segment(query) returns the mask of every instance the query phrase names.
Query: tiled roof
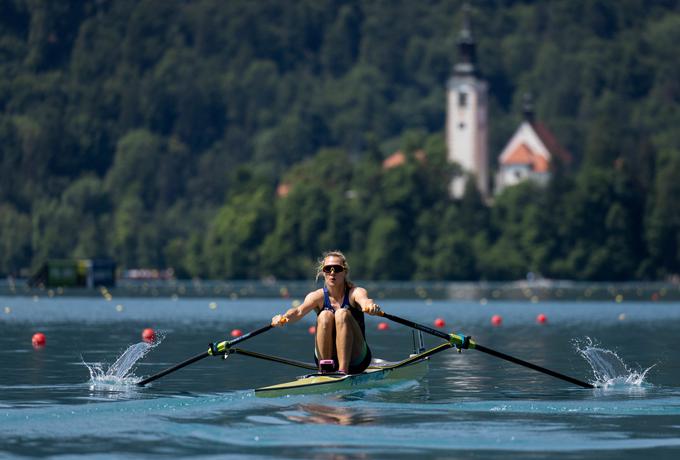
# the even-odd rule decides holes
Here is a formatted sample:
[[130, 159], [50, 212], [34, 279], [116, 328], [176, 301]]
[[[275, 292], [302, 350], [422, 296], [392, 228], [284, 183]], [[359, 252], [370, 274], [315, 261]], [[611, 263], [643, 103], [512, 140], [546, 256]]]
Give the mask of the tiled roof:
[[501, 163], [506, 164], [532, 164], [535, 156], [533, 152], [526, 144], [522, 143], [519, 147], [512, 151], [506, 159]]
[[276, 193], [278, 197], [285, 197], [289, 194], [291, 189], [291, 185], [287, 183], [280, 183], [277, 187]]
[[382, 166], [384, 170], [390, 169], [405, 163], [406, 159], [405, 154], [401, 151], [397, 151], [383, 160]]
[[[383, 160], [382, 166], [384, 170], [387, 170], [403, 164], [406, 162], [406, 156], [400, 149], [394, 153]], [[423, 163], [426, 159], [426, 153], [422, 149], [415, 151], [414, 156], [419, 162]]]
[[548, 172], [549, 167], [549, 163], [547, 159], [546, 158], [542, 156], [536, 155], [535, 157], [534, 155], [533, 170], [534, 172], [541, 173]]
[[509, 154], [502, 162], [503, 165], [528, 165], [533, 171], [538, 173], [547, 172], [549, 167], [548, 160], [544, 156], [535, 154], [525, 143], [521, 143], [516, 149], [509, 153]]
[[539, 122], [533, 122], [531, 124], [534, 130], [551, 154], [556, 155], [560, 159], [563, 164], [567, 165], [571, 163], [573, 159], [571, 153], [562, 146], [552, 132], [543, 124]]

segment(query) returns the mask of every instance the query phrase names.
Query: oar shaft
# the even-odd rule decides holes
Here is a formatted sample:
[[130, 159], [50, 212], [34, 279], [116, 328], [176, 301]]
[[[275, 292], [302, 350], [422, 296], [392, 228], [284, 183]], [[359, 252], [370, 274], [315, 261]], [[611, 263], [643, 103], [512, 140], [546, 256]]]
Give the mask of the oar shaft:
[[271, 324], [246, 334], [242, 335], [227, 342], [229, 347], [248, 339], [256, 336], [267, 331], [268, 331], [274, 327]]
[[519, 365], [526, 367], [574, 384], [586, 388], [596, 388], [591, 384], [568, 376], [517, 358], [495, 350], [476, 344], [474, 349]]
[[145, 379], [137, 383], [138, 386], [143, 386], [168, 374], [180, 369], [204, 358], [205, 358], [211, 355], [207, 351], [186, 360], [176, 365], [164, 370]]
[[[525, 367], [535, 370], [585, 388], [595, 388], [592, 384], [576, 379], [520, 359], [478, 344], [470, 340], [469, 347], [474, 349]], [[418, 323], [383, 312], [381, 316], [396, 322], [430, 334], [434, 336], [439, 337], [453, 343], [459, 343], [462, 336], [452, 334], [448, 334]]]
[[[145, 379], [137, 383], [138, 386], [143, 386], [166, 375], [214, 354], [212, 348], [211, 349], [164, 370]], [[220, 352], [224, 352], [234, 345], [250, 338], [254, 337], [271, 329], [273, 327], [271, 324], [233, 339], [230, 341], [224, 341], [218, 344], [216, 349]]]
[[268, 361], [280, 363], [289, 365], [310, 370], [318, 370], [317, 366], [313, 364], [270, 355], [265, 354], [242, 349], [238, 348], [230, 348], [229, 353], [238, 354]]
[[445, 333], [421, 324], [396, 316], [384, 312], [380, 315], [390, 320], [401, 324], [427, 333], [441, 338], [450, 342], [451, 338], [450, 334]]

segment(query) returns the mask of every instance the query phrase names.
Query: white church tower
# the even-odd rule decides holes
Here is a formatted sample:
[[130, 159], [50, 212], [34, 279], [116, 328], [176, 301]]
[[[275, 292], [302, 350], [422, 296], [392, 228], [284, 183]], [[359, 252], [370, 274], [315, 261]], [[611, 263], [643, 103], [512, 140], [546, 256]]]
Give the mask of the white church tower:
[[447, 156], [449, 161], [458, 163], [463, 168], [463, 176], [455, 177], [451, 184], [451, 195], [459, 199], [463, 195], [467, 175], [471, 174], [475, 177], [478, 189], [484, 198], [489, 197], [489, 169], [487, 140], [488, 136], [487, 125], [487, 84], [479, 78], [476, 67], [475, 44], [471, 31], [468, 7], [463, 7], [464, 23], [458, 39], [458, 62], [454, 65], [453, 74], [447, 84], [447, 108], [446, 131]]

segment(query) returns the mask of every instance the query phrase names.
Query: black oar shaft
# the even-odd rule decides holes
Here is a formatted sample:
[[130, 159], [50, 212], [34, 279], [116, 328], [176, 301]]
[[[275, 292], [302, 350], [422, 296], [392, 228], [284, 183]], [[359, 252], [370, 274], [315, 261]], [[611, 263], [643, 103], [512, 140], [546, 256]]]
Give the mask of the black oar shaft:
[[[166, 375], [214, 354], [209, 350], [186, 360], [147, 378], [137, 383], [138, 386], [143, 386]], [[217, 345], [220, 351], [227, 351], [231, 346], [270, 330], [274, 326], [268, 325], [261, 328], [233, 339], [230, 341], [224, 341]]]
[[180, 369], [204, 358], [205, 358], [211, 355], [207, 351], [186, 360], [176, 365], [164, 370], [145, 379], [137, 383], [138, 386], [143, 386], [168, 374]]
[[[585, 388], [595, 388], [592, 384], [582, 381], [517, 358], [470, 341], [470, 348], [477, 350], [522, 366], [532, 369]], [[381, 316], [393, 321], [450, 341], [453, 341], [453, 336], [421, 324], [383, 312]]]
[[233, 339], [230, 341], [228, 343], [230, 347], [250, 338], [254, 337], [271, 329], [275, 327], [270, 324], [261, 328]]
[[384, 312], [380, 315], [390, 320], [401, 324], [430, 334], [444, 339], [445, 340], [450, 341], [451, 337], [450, 334], [445, 333], [421, 324], [399, 317]]
[[238, 354], [268, 361], [280, 363], [302, 368], [309, 370], [318, 370], [318, 366], [312, 364], [286, 358], [279, 357], [251, 351], [238, 348], [231, 348], [228, 353]]
[[568, 376], [517, 358], [498, 351], [483, 346], [476, 343], [474, 349], [519, 365], [526, 367], [574, 384], [586, 388], [596, 388], [591, 384]]

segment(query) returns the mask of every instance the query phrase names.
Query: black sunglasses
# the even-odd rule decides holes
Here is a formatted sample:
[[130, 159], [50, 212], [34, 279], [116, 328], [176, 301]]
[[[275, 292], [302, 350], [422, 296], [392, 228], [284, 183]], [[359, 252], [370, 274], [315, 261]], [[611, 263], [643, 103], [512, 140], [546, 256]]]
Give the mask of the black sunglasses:
[[339, 273], [344, 271], [344, 267], [341, 265], [327, 265], [322, 268], [323, 273]]

